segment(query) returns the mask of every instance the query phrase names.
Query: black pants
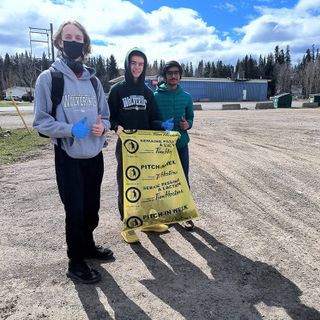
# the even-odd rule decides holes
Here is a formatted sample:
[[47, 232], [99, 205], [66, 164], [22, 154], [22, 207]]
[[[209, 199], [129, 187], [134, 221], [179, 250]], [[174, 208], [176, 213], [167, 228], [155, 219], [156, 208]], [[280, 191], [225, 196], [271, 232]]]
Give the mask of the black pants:
[[103, 156], [101, 151], [95, 158], [85, 159], [75, 159], [70, 157], [59, 147], [55, 146], [55, 160], [56, 178], [60, 197], [64, 205], [66, 215], [65, 220], [67, 251], [68, 257], [73, 260], [82, 260], [87, 253], [95, 247], [93, 236], [94, 229], [98, 226], [99, 218], [98, 213], [100, 206], [100, 196], [101, 184], [104, 171]]
[[123, 182], [123, 168], [122, 149], [122, 145], [121, 140], [119, 137], [116, 144], [115, 156], [116, 154], [117, 164], [117, 169], [116, 174], [118, 189], [118, 208], [120, 215], [121, 221], [123, 221], [124, 215], [123, 193], [123, 187], [124, 189]]

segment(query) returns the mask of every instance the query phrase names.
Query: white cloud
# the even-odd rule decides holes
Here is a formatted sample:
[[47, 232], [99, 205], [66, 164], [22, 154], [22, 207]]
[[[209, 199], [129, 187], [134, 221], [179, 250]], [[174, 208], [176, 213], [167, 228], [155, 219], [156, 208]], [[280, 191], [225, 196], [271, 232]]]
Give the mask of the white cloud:
[[[265, 6], [255, 6], [256, 12], [248, 24], [235, 29], [241, 35], [240, 40], [219, 37], [229, 34], [228, 30], [221, 30], [218, 34], [215, 27], [207, 24], [195, 10], [186, 8], [171, 8], [164, 6], [149, 13], [145, 12], [128, 1], [114, 0], [94, 0], [90, 1], [80, 0], [75, 1], [63, 0], [55, 4], [48, 0], [30, 0], [23, 2], [16, 0], [2, 1], [0, 5], [0, 55], [30, 50], [29, 35], [29, 27], [48, 28], [52, 22], [55, 31], [63, 20], [78, 20], [85, 26], [93, 42], [93, 54], [108, 57], [113, 53], [121, 68], [127, 51], [133, 47], [137, 46], [144, 49], [150, 61], [175, 59], [180, 61], [197, 63], [200, 59], [211, 61], [221, 60], [226, 63], [235, 63], [237, 59], [247, 54], [258, 55], [266, 55], [274, 50], [276, 44], [285, 49], [285, 45], [290, 45], [291, 51], [301, 58], [304, 51], [312, 45], [320, 43], [320, 0], [300, 0], [293, 9], [284, 8], [276, 9], [267, 7], [268, 2], [264, 1]], [[237, 9], [229, 1], [222, 4], [225, 10], [233, 11]], [[43, 48], [43, 44], [35, 43], [33, 47], [39, 46]]]
[[303, 10], [301, 11], [306, 11], [311, 10], [320, 12], [320, 0], [300, 0], [295, 7], [296, 10], [298, 11]]
[[221, 10], [225, 10], [229, 12], [233, 12], [237, 11], [237, 7], [234, 5], [228, 2], [224, 2], [226, 3], [221, 3], [216, 5], [212, 5], [213, 8]]
[[[235, 30], [244, 34], [240, 45], [246, 48], [246, 53], [261, 54], [266, 54], [273, 51], [276, 44], [284, 49], [289, 44], [291, 53], [295, 53], [292, 57], [293, 62], [301, 58], [306, 49], [311, 47], [311, 44], [320, 44], [320, 16], [315, 14], [314, 9], [318, 9], [320, 0], [313, 1], [305, 0], [299, 2], [295, 8], [291, 9], [284, 8], [278, 9], [263, 7], [256, 7], [256, 10], [259, 12], [260, 16], [241, 28]], [[298, 48], [303, 51], [297, 51]]]

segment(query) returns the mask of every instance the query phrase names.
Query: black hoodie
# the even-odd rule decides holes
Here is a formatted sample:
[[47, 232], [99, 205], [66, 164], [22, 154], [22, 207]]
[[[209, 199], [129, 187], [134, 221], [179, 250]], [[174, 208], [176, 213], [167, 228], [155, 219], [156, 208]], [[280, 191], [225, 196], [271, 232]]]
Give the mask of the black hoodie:
[[[145, 76], [147, 65], [147, 59], [144, 53], [137, 48], [132, 48], [127, 54], [125, 62], [125, 79], [111, 87], [109, 95], [108, 102], [110, 109], [110, 115], [111, 129], [116, 130], [118, 125], [120, 125], [125, 129], [131, 129], [150, 130], [153, 118], [155, 101], [152, 90], [145, 85]], [[136, 83], [133, 81], [133, 77], [130, 68], [130, 57], [136, 53], [144, 58], [144, 64], [143, 71]]]

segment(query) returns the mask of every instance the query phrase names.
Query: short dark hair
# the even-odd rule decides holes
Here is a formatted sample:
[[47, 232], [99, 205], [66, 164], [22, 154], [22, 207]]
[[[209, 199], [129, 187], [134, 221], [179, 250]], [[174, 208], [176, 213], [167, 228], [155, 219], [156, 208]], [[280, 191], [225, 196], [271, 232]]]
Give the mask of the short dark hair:
[[146, 60], [146, 58], [145, 53], [144, 55], [141, 51], [135, 50], [134, 50], [130, 53], [129, 58], [129, 63], [131, 60], [132, 56], [138, 56], [143, 58], [145, 62]]
[[162, 74], [163, 78], [166, 78], [166, 74], [168, 70], [169, 69], [173, 67], [177, 67], [179, 69], [180, 79], [182, 76], [183, 70], [181, 66], [177, 61], [173, 60], [170, 61], [165, 63], [164, 68], [163, 66]]

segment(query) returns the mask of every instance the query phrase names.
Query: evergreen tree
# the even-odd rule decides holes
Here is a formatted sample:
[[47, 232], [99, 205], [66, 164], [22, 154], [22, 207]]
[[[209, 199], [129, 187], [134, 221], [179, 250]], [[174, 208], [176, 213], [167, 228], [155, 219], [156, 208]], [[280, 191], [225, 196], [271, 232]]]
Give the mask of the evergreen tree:
[[305, 65], [309, 63], [312, 59], [312, 57], [310, 49], [308, 48], [306, 51], [306, 53], [303, 58], [303, 64]]
[[210, 62], [206, 62], [208, 63], [205, 63], [203, 74], [203, 75], [205, 78], [209, 78], [211, 73], [211, 66]]
[[216, 67], [214, 62], [211, 63], [210, 72], [210, 77], [213, 78], [216, 76]]
[[190, 77], [193, 77], [194, 75], [193, 65], [191, 61], [190, 63], [189, 70]]
[[108, 81], [110, 80], [110, 75], [109, 77], [110, 73], [110, 62], [109, 58], [106, 58], [105, 65], [106, 72], [106, 76]]
[[313, 43], [311, 53], [311, 57], [312, 61], [315, 61], [315, 47]]
[[267, 56], [266, 60], [265, 69], [265, 75], [266, 79], [270, 79], [271, 80], [268, 84], [268, 95], [269, 97], [274, 95], [275, 93], [275, 88], [276, 88], [274, 76], [274, 57], [272, 53], [269, 53]]
[[281, 49], [279, 53], [278, 61], [278, 65], [279, 63], [280, 65], [284, 63], [285, 61], [285, 55], [283, 49]]
[[[225, 65], [220, 59], [216, 62], [206, 62], [200, 61], [196, 70], [196, 76], [201, 77], [217, 77], [224, 78], [233, 76], [234, 72], [241, 77], [253, 79], [262, 77], [271, 80], [268, 85], [268, 96], [273, 95], [279, 91], [285, 91], [290, 92], [291, 85], [302, 86], [303, 94], [307, 96], [309, 93], [320, 92], [320, 58], [319, 49], [312, 45], [311, 49], [308, 48], [299, 63], [293, 66], [291, 64], [290, 49], [288, 45], [284, 50], [276, 46], [273, 53], [270, 53], [266, 56], [260, 55], [258, 61], [250, 55], [246, 55], [242, 60], [238, 59], [235, 68], [231, 65]], [[37, 76], [44, 70], [48, 69], [51, 63], [44, 53], [41, 59], [37, 59], [27, 52], [19, 54], [0, 56], [0, 89], [1, 91], [14, 86], [34, 86]], [[95, 68], [97, 76], [101, 81], [106, 89], [109, 85], [109, 80], [119, 76], [119, 71], [115, 57], [112, 55], [104, 61], [101, 56], [89, 58], [86, 64]], [[153, 75], [160, 74], [165, 63], [162, 59], [159, 64], [157, 59], [152, 65], [148, 65], [148, 73]], [[195, 75], [192, 62], [186, 62], [183, 67], [185, 77], [191, 77]]]
[[182, 71], [183, 71], [182, 76], [186, 76], [186, 70], [185, 72], [186, 67], [184, 63], [179, 64], [181, 65]]
[[158, 61], [156, 60], [153, 62], [151, 74], [154, 75], [158, 75], [159, 73], [158, 65]]
[[284, 59], [286, 64], [289, 66], [291, 65], [291, 61], [290, 50], [290, 48], [288, 44], [286, 47], [285, 57]]
[[221, 60], [218, 60], [216, 63], [216, 74], [217, 78], [223, 78], [223, 73], [224, 75], [223, 68], [223, 64]]
[[279, 46], [277, 45], [274, 50], [274, 60], [275, 64], [278, 64], [279, 62]]
[[43, 72], [41, 71], [46, 70], [50, 67], [51, 63], [48, 58], [47, 58], [45, 53], [43, 53], [41, 60], [40, 66], [40, 70], [37, 71]]
[[248, 58], [247, 63], [247, 68], [246, 72], [247, 76], [246, 78], [249, 79], [256, 79], [258, 76], [258, 69], [256, 60], [250, 55]]
[[272, 53], [269, 53], [267, 56], [265, 67], [265, 74], [266, 78], [271, 79], [273, 75], [274, 62], [274, 58]]
[[190, 76], [189, 73], [189, 67], [188, 62], [185, 66], [184, 73], [185, 77], [189, 77]]
[[258, 74], [260, 79], [260, 77], [263, 78], [265, 77], [265, 58], [262, 57], [262, 55], [259, 56], [258, 69]]
[[[19, 79], [19, 85], [27, 87], [29, 92], [31, 93], [33, 87], [34, 87], [36, 79], [38, 75], [36, 71], [35, 64], [36, 66], [36, 59], [31, 57], [31, 55], [28, 55], [28, 52], [25, 52], [25, 54], [21, 54], [15, 58], [17, 65], [15, 69], [16, 74]], [[29, 98], [31, 99], [31, 95]]]
[[4, 75], [3, 73], [4, 61], [1, 55], [0, 58], [0, 97], [2, 100], [3, 96], [2, 94], [5, 89], [4, 82]]
[[161, 59], [160, 61], [159, 70], [159, 74], [162, 74], [162, 71], [165, 65], [165, 61]]
[[13, 65], [11, 61], [10, 57], [8, 53], [6, 53], [5, 56], [3, 66], [3, 84], [5, 89], [6, 89], [15, 85], [16, 85], [13, 70]]
[[95, 62], [95, 65], [96, 75], [99, 79], [101, 81], [102, 85], [106, 91], [106, 85], [108, 80], [107, 77], [107, 71], [105, 66], [105, 62], [101, 55], [99, 55]]
[[204, 76], [204, 65], [203, 60], [200, 60], [198, 64], [198, 66], [196, 70], [196, 77], [199, 77], [200, 78]]
[[147, 62], [146, 73], [147, 77], [148, 76], [152, 75], [152, 65], [148, 63]]
[[96, 76], [101, 80], [105, 80], [106, 75], [106, 71], [104, 61], [100, 54], [95, 62], [95, 64]]
[[108, 67], [109, 74], [109, 78], [110, 80], [115, 78], [119, 76], [119, 69], [118, 69], [116, 60], [113, 54], [111, 54], [109, 61], [109, 69]]

